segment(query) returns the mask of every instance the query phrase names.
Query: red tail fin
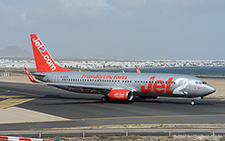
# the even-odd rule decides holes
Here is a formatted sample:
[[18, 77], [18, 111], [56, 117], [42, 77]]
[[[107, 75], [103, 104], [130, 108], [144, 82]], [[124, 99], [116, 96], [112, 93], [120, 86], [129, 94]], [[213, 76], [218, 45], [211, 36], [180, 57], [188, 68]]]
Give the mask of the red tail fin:
[[47, 49], [36, 34], [31, 34], [30, 37], [31, 37], [31, 41], [33, 49], [34, 56], [36, 65], [37, 72], [64, 72], [71, 71], [71, 70], [64, 68], [56, 64], [52, 57], [51, 56]]
[[136, 65], [136, 71], [137, 73], [141, 73], [138, 67]]

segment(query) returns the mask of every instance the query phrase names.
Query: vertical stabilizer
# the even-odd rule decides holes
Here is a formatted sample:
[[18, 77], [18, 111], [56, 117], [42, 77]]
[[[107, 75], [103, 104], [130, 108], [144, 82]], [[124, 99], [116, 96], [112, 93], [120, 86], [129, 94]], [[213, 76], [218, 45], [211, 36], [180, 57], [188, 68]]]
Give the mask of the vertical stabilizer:
[[137, 73], [141, 73], [141, 72], [137, 66], [136, 67], [136, 71]]
[[31, 37], [31, 41], [34, 55], [36, 66], [37, 72], [66, 72], [70, 71], [71, 73], [71, 70], [64, 68], [56, 64], [52, 57], [51, 56], [47, 49], [41, 41], [39, 37], [35, 34], [31, 34], [30, 37]]

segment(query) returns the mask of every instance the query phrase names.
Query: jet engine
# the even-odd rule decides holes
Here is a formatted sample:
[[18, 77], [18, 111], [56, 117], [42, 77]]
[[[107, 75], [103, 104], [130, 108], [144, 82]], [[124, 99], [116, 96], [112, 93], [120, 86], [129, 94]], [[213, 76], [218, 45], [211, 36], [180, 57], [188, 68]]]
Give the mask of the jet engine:
[[116, 100], [127, 101], [131, 101], [133, 99], [134, 95], [134, 90], [122, 89], [113, 89], [115, 90], [111, 90], [108, 95], [111, 100]]

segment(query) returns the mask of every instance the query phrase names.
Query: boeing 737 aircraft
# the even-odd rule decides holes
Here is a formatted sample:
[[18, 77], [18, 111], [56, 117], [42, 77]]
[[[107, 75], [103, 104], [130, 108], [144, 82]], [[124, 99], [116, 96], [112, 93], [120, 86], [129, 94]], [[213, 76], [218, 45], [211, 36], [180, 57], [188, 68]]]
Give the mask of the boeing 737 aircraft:
[[175, 74], [153, 73], [140, 73], [140, 71], [137, 67], [137, 73], [127, 73], [97, 72], [74, 72], [70, 70], [57, 65], [47, 50], [47, 49], [36, 34], [31, 34], [30, 36], [36, 65], [37, 73], [30, 74], [26, 67], [25, 70], [31, 82], [38, 83], [32, 76], [33, 75], [44, 84], [66, 90], [74, 92], [94, 94], [100, 94], [104, 96], [101, 99], [102, 102], [109, 102], [110, 100], [127, 101], [131, 101], [134, 97], [149, 98], [156, 98], [160, 96], [169, 97], [184, 97], [191, 98], [191, 105], [195, 104], [194, 98], [202, 98], [216, 91], [215, 88], [208, 84], [203, 80], [199, 78], [191, 76], [185, 75]]

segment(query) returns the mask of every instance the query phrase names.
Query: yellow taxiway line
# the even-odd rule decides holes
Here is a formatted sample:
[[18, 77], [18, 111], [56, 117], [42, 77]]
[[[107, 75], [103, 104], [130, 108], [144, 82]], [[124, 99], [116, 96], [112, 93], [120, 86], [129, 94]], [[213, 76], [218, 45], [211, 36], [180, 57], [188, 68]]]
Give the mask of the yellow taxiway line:
[[153, 116], [136, 116], [120, 117], [108, 117], [98, 118], [94, 118], [78, 119], [72, 119], [69, 121], [84, 121], [99, 120], [110, 120], [125, 119], [134, 119], [149, 118], [178, 118], [193, 117], [213, 117], [217, 116], [221, 117], [225, 117], [225, 114], [215, 114], [211, 115], [169, 115]]
[[36, 98], [32, 98], [30, 99], [8, 99], [1, 101], [0, 102], [0, 109], [2, 109], [10, 107], [24, 103], [30, 101], [34, 100]]
[[4, 99], [13, 98], [19, 98], [24, 96], [12, 96], [0, 95], [0, 99]]
[[17, 91], [11, 90], [1, 89], [0, 87], [0, 90], [7, 91], [7, 93], [10, 92], [22, 94], [33, 96], [38, 96], [38, 95], [25, 92]]
[[[97, 118], [75, 119], [68, 119], [65, 121], [80, 121], [84, 122], [87, 121], [102, 120], [112, 120], [127, 119], [137, 119], [152, 118], [179, 118], [194, 117], [225, 117], [225, 114], [215, 114], [211, 115], [169, 115], [153, 116], [136, 116], [120, 117], [109, 117]], [[18, 123], [38, 123], [53, 122], [62, 122], [66, 120], [55, 120], [53, 121], [42, 121], [26, 122], [16, 122], [13, 124]]]
[[8, 91], [3, 91], [5, 92], [0, 92], [0, 94], [5, 94], [10, 92]]
[[0, 90], [3, 90], [3, 92], [0, 92], [0, 99], [7, 99], [5, 100], [0, 101], [0, 109], [2, 109], [10, 107], [24, 103], [30, 101], [34, 100], [36, 98], [21, 98], [25, 96], [9, 95], [1, 95], [3, 94], [10, 93], [10, 92], [23, 94], [27, 95], [36, 96], [38, 96], [33, 94], [22, 92], [9, 90], [1, 89]]

